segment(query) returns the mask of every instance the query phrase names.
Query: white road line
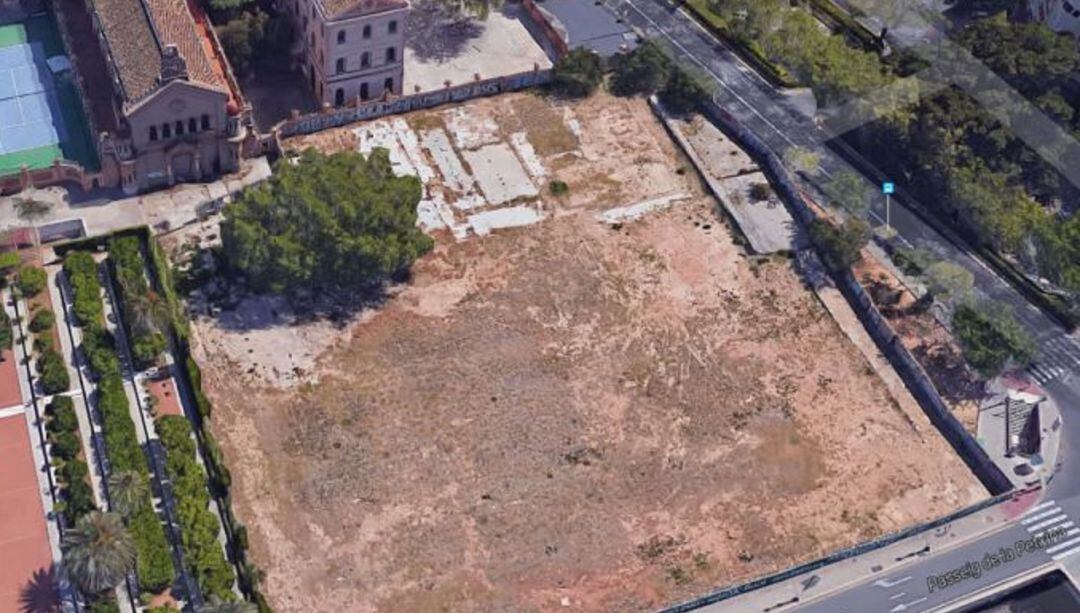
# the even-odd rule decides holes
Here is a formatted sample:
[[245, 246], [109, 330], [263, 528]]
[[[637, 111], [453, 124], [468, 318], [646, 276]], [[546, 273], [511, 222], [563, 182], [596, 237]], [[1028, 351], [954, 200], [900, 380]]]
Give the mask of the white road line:
[[923, 597], [907, 603], [903, 603], [896, 606], [890, 609], [890, 613], [899, 613], [905, 611], [910, 608], [927, 600], [927, 597]]
[[[1052, 554], [1063, 550], [1079, 543], [1080, 543], [1080, 538], [1072, 538], [1056, 545], [1049, 547], [1044, 551], [1048, 554]], [[1080, 529], [1073, 528], [1066, 532], [1066, 536], [1071, 537], [1080, 534]]]
[[889, 600], [895, 600], [902, 597], [906, 595], [906, 592], [902, 592], [895, 594], [892, 596], [890, 596]]
[[1024, 515], [1030, 515], [1030, 514], [1050, 506], [1056, 504], [1055, 500], [1049, 500], [1038, 504], [1029, 509]]
[[1080, 551], [1080, 547], [1076, 547], [1052, 556], [1052, 559], [1056, 561], [1070, 556]]
[[1061, 521], [1068, 517], [1063, 513], [1061, 514], [1049, 519], [1027, 527], [1028, 532], [1036, 532], [1046, 527]]
[[887, 588], [891, 588], [904, 583], [912, 579], [912, 576], [909, 575], [899, 579], [894, 580], [884, 579], [880, 579], [874, 582], [873, 585], [879, 587]]
[[1061, 508], [1055, 506], [1053, 509], [1042, 511], [1034, 515], [1030, 515], [1024, 518], [1020, 523], [1025, 526], [1040, 520], [1061, 512]]
[[1069, 521], [1056, 526], [1049, 530], [1045, 530], [1036, 534], [1035, 533], [1035, 537], [1041, 537], [1046, 535], [1054, 531], [1059, 530], [1063, 530], [1075, 527], [1074, 521]]
[[778, 128], [767, 118], [726, 83], [703, 62], [694, 55], [650, 17], [629, 0], [622, 0], [648, 21], [651, 25], [675, 45], [688, 57], [696, 63], [746, 107], [763, 121], [788, 143], [793, 146], [798, 146], [785, 133]]

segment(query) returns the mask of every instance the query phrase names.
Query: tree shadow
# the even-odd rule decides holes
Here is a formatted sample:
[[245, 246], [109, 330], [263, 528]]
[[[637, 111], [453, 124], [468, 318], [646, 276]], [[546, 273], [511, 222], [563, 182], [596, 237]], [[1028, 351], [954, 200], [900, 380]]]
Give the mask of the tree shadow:
[[417, 58], [423, 61], [430, 60], [443, 61], [459, 55], [471, 41], [479, 37], [486, 30], [486, 25], [477, 19], [459, 13], [448, 7], [448, 3], [432, 0], [419, 0], [413, 3], [406, 25], [406, 34], [407, 46], [413, 51]]
[[48, 568], [39, 568], [21, 589], [19, 599], [20, 606], [19, 611], [23, 613], [59, 613], [62, 609], [62, 592], [65, 582], [60, 575], [55, 563]]

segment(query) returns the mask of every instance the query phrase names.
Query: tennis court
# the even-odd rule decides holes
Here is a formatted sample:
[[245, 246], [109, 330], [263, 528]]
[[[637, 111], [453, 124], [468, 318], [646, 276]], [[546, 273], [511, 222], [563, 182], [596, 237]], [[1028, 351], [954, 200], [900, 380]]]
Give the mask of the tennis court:
[[55, 62], [65, 54], [50, 16], [37, 16], [26, 22], [0, 26], [0, 174], [16, 171], [24, 164], [32, 169], [49, 166], [57, 157], [73, 160], [91, 168], [97, 165], [91, 150], [89, 136], [78, 97], [69, 75], [54, 75], [49, 66], [50, 57]]

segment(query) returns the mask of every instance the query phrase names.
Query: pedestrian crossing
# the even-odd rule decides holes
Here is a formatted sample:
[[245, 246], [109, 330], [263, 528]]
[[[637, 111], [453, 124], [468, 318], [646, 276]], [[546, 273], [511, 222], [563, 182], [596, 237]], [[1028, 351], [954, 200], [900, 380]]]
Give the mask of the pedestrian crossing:
[[1034, 537], [1044, 536], [1051, 531], [1059, 531], [1064, 530], [1064, 534], [1052, 544], [1044, 550], [1055, 562], [1080, 552], [1080, 529], [1062, 508], [1055, 501], [1051, 500], [1039, 504], [1029, 510], [1020, 523]]
[[1027, 367], [1026, 371], [1037, 383], [1043, 384], [1063, 376], [1069, 373], [1080, 373], [1080, 342], [1068, 336], [1060, 335], [1040, 344], [1035, 360]]

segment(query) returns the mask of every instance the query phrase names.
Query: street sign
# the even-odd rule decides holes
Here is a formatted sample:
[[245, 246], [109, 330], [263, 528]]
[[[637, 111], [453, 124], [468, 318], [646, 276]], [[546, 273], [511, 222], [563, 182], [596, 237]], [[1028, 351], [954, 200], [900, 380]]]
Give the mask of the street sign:
[[895, 186], [893, 182], [882, 182], [882, 193], [886, 195], [892, 195], [895, 191]]

